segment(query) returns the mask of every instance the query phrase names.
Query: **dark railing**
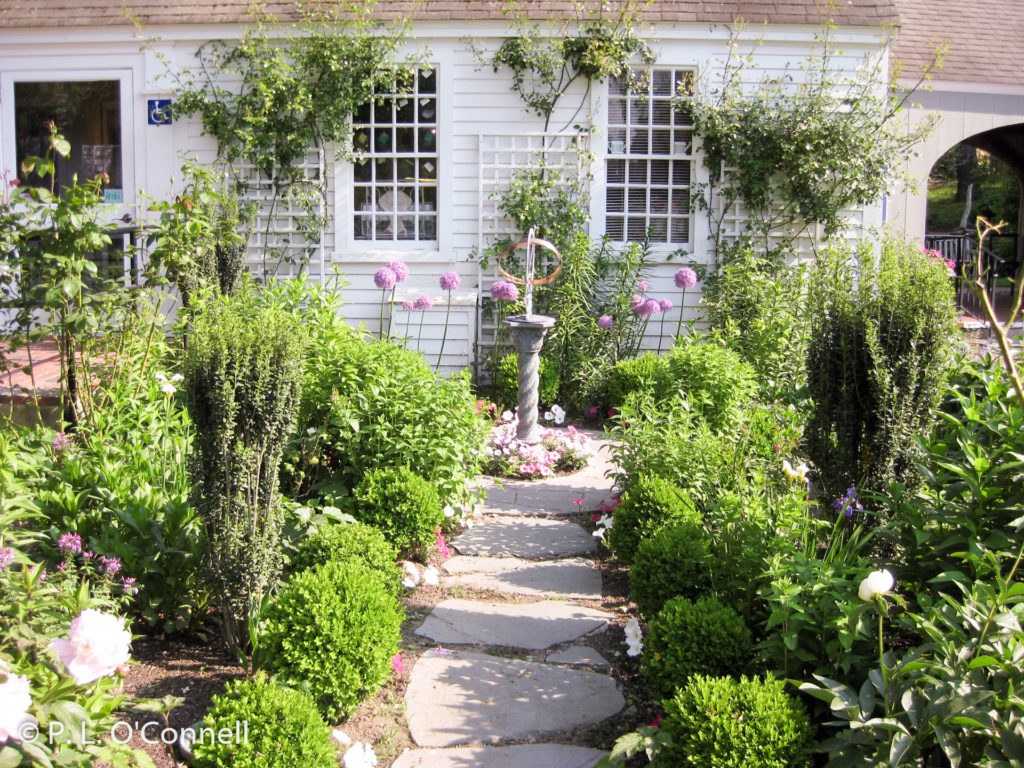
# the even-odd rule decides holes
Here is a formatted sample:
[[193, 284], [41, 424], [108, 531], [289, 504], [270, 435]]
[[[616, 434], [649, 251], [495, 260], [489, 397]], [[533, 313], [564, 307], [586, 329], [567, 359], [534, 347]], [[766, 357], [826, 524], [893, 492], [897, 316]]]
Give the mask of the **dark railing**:
[[925, 236], [925, 248], [941, 252], [943, 258], [955, 262], [955, 286], [958, 303], [964, 311], [979, 319], [984, 319], [981, 302], [967, 284], [976, 282], [980, 267], [984, 286], [993, 303], [996, 298], [997, 281], [1003, 277], [1014, 277], [1016, 266], [1018, 234], [994, 235], [989, 237], [979, 259], [976, 238], [967, 234], [933, 234]]

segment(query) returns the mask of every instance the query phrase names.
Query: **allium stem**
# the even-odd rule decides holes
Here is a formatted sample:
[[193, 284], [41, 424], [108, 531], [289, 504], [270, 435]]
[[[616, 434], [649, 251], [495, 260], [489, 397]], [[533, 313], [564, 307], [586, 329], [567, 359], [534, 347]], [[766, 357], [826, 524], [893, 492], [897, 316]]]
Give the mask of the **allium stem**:
[[394, 301], [397, 284], [391, 290], [391, 296], [388, 315], [388, 324], [387, 335], [390, 340], [391, 334], [394, 306]]
[[662, 311], [661, 315], [659, 331], [659, 340], [657, 354], [660, 355], [662, 351], [662, 347], [664, 334], [665, 317], [665, 313]]
[[682, 288], [682, 295], [679, 310], [679, 315], [675, 337], [677, 342], [681, 333], [681, 328], [685, 311], [685, 301], [686, 289]]
[[450, 315], [451, 303], [451, 292], [449, 289], [445, 322], [442, 340], [435, 369], [436, 374], [439, 370], [445, 345]]
[[422, 337], [422, 333], [424, 318], [426, 310], [424, 308], [421, 312], [421, 318], [419, 324], [418, 335], [417, 340], [416, 351], [419, 352], [420, 350], [420, 342]]
[[385, 331], [384, 328], [384, 304], [386, 296], [386, 289], [382, 289], [382, 295], [380, 304], [379, 323], [379, 338], [383, 340]]

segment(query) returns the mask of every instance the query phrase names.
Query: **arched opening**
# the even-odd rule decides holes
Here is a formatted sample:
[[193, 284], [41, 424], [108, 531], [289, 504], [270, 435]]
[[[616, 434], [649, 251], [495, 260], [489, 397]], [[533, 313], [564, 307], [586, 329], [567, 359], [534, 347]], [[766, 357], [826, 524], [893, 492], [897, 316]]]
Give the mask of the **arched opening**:
[[[939, 251], [956, 264], [957, 274], [974, 275], [979, 256], [977, 249], [976, 221], [979, 215], [994, 223], [1006, 222], [1001, 234], [991, 236], [980, 256], [984, 281], [1000, 318], [1005, 317], [1012, 297], [1013, 280], [1019, 276], [1024, 259], [1024, 240], [1022, 236], [1024, 187], [1024, 123], [1003, 127], [970, 136], [950, 149], [932, 166], [928, 179], [928, 202], [926, 220], [925, 247]], [[980, 319], [981, 311], [976, 299], [958, 277], [958, 297], [966, 313]]]

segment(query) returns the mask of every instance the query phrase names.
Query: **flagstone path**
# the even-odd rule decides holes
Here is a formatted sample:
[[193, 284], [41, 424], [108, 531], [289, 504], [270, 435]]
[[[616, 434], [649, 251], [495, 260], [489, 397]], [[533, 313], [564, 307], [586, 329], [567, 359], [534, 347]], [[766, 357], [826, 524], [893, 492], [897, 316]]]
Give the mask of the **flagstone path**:
[[[489, 489], [482, 522], [451, 542], [459, 554], [446, 563], [445, 585], [542, 600], [531, 602], [459, 598], [444, 600], [435, 607], [415, 633], [439, 644], [417, 659], [405, 696], [410, 733], [418, 749], [407, 750], [392, 764], [394, 768], [591, 768], [605, 753], [592, 749], [548, 742], [552, 735], [597, 723], [619, 713], [625, 705], [605, 658], [586, 641], [607, 628], [611, 614], [576, 604], [573, 600], [598, 600], [601, 596], [601, 575], [587, 557], [596, 549], [596, 539], [579, 525], [558, 518], [580, 511], [574, 500], [583, 497], [585, 509], [595, 509], [601, 498], [611, 498], [610, 483], [604, 476], [610, 465], [605, 445], [601, 446], [587, 468], [575, 475], [539, 481], [513, 481]], [[526, 659], [492, 655], [502, 648], [532, 652]], [[479, 653], [480, 645], [494, 651]]]

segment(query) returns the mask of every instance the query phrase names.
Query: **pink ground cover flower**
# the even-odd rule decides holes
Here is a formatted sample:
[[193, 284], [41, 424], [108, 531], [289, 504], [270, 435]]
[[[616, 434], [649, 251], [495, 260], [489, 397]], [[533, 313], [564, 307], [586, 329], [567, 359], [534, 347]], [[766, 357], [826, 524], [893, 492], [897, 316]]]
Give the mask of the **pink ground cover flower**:
[[71, 622], [68, 639], [52, 640], [50, 647], [58, 654], [68, 673], [77, 684], [84, 685], [104, 676], [113, 674], [117, 668], [129, 660], [131, 635], [124, 627], [123, 619], [94, 609], [85, 609]]

